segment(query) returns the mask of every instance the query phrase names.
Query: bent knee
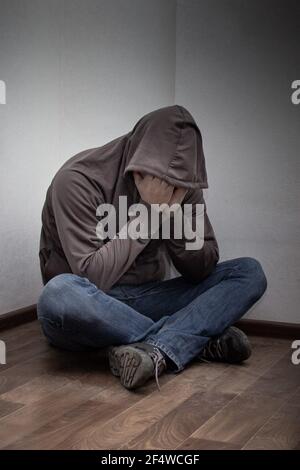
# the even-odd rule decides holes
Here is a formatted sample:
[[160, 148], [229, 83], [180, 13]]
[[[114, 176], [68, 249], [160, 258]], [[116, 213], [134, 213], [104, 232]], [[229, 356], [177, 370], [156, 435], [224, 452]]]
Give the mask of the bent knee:
[[46, 319], [59, 322], [63, 308], [65, 310], [68, 305], [70, 299], [74, 296], [74, 292], [82, 282], [86, 282], [85, 278], [73, 274], [69, 274], [61, 274], [51, 279], [44, 287], [37, 303], [37, 313], [39, 320]]
[[256, 259], [252, 257], [244, 257], [239, 259], [239, 269], [243, 271], [243, 272], [251, 281], [251, 287], [252, 285], [254, 290], [257, 297], [261, 297], [266, 290], [267, 286], [267, 279], [263, 269], [260, 262]]

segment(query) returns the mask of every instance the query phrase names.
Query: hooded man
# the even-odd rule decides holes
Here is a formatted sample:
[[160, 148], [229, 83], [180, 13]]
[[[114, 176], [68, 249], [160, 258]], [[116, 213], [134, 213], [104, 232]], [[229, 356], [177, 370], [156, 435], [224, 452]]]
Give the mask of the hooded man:
[[[142, 385], [151, 377], [156, 377], [166, 370], [180, 372], [193, 358], [238, 363], [247, 359], [251, 352], [249, 341], [243, 332], [232, 326], [262, 295], [266, 288], [266, 278], [258, 261], [248, 257], [240, 258], [219, 263], [218, 244], [206, 211], [203, 189], [208, 187], [201, 133], [191, 114], [182, 106], [174, 105], [153, 111], [141, 118], [130, 132], [98, 148], [84, 151], [68, 160], [56, 174], [48, 190], [42, 214], [42, 229], [39, 255], [44, 288], [38, 302], [38, 315], [44, 334], [52, 345], [65, 349], [76, 350], [108, 348], [110, 368], [126, 388], [133, 389]], [[176, 207], [180, 209], [187, 205], [192, 208], [189, 219], [192, 227], [196, 225], [197, 207], [202, 207], [203, 236], [201, 245], [187, 249], [187, 237], [185, 231], [179, 238], [172, 227], [167, 237], [162, 236], [163, 220], [174, 221], [175, 216], [169, 208]], [[99, 214], [104, 204], [113, 208], [117, 216], [114, 237], [99, 237]], [[132, 236], [129, 226], [137, 217], [124, 211], [121, 202], [125, 195], [128, 206], [141, 203], [148, 211], [138, 219], [139, 233]], [[171, 261], [179, 273], [179, 277], [165, 280], [166, 268]], [[159, 212], [158, 225], [152, 224], [151, 214]], [[177, 214], [185, 220], [184, 211], [180, 210]]]

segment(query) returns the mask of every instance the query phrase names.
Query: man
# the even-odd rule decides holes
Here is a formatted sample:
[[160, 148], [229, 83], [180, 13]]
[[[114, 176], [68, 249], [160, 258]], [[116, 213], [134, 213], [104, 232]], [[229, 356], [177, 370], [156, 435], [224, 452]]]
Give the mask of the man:
[[[113, 374], [120, 377], [121, 383], [130, 390], [142, 385], [151, 377], [157, 377], [165, 370], [179, 372], [194, 358], [238, 363], [247, 359], [252, 351], [247, 338], [239, 329], [230, 326], [244, 315], [266, 290], [266, 278], [260, 265], [254, 258], [240, 258], [219, 263], [218, 245], [206, 211], [202, 188], [208, 188], [201, 134], [192, 116], [184, 107], [176, 105], [155, 110], [141, 118], [130, 132], [98, 148], [84, 151], [68, 160], [57, 173], [48, 190], [42, 216], [42, 229], [40, 247], [41, 272], [45, 286], [38, 302], [38, 316], [45, 335], [52, 344], [63, 349], [78, 350], [108, 348], [110, 367]], [[201, 246], [194, 249], [187, 249], [185, 233], [178, 239], [172, 229], [168, 238], [161, 237], [161, 225], [153, 229], [146, 224], [147, 220], [140, 219], [141, 236], [123, 236], [134, 218], [120, 209], [120, 196], [127, 196], [128, 206], [140, 202], [148, 209], [157, 208], [172, 219], [172, 214], [165, 209], [176, 204], [183, 208], [186, 203], [193, 208], [202, 203], [204, 210], [204, 233]], [[99, 213], [102, 204], [111, 204], [124, 223], [117, 222], [115, 236], [105, 240], [98, 235]], [[166, 265], [170, 260], [181, 275], [174, 279], [164, 280]], [[197, 212], [193, 209], [191, 223], [195, 222]]]

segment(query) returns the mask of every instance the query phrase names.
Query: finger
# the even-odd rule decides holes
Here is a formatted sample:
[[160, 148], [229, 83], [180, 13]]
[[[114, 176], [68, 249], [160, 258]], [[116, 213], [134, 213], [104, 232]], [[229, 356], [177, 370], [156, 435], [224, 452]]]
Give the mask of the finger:
[[144, 178], [145, 180], [149, 182], [153, 182], [154, 177], [152, 175], [146, 174]]
[[175, 189], [172, 196], [170, 203], [170, 205], [178, 203], [181, 204], [187, 192], [188, 191], [184, 188], [175, 188]]
[[187, 193], [187, 189], [185, 188], [178, 188], [178, 191], [177, 196], [180, 202], [181, 203], [182, 203]]
[[153, 183], [157, 185], [161, 185], [162, 181], [160, 178], [154, 176], [152, 177], [153, 179]]
[[164, 189], [169, 189], [170, 187], [173, 191], [174, 187], [165, 181], [163, 180], [161, 180], [161, 184]]
[[187, 192], [187, 189], [186, 188], [178, 187], [180, 188], [175, 188], [175, 192], [178, 197], [184, 197]]
[[141, 182], [143, 179], [142, 175], [138, 172], [134, 172], [134, 179], [136, 184], [142, 183]]

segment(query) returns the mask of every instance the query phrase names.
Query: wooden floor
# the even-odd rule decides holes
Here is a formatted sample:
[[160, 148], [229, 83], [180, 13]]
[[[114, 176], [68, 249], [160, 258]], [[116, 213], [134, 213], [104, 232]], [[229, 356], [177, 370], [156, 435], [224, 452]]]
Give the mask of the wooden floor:
[[166, 374], [161, 377], [161, 393], [153, 382], [136, 392], [130, 392], [121, 387], [118, 380], [109, 373], [107, 361], [102, 354], [77, 354], [58, 351], [46, 344], [36, 321], [11, 330], [0, 332], [0, 339], [7, 341], [7, 365], [0, 365], [0, 447], [6, 449], [237, 449], [300, 449], [300, 367], [291, 364], [291, 341], [251, 337], [254, 352], [249, 362], [243, 366], [234, 366], [215, 364], [194, 363], [180, 374]]

